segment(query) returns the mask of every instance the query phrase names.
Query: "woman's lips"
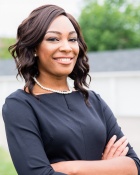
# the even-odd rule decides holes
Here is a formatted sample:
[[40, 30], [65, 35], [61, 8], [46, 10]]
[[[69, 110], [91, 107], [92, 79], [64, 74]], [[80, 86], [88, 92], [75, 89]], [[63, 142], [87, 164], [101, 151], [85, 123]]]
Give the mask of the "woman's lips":
[[54, 58], [55, 61], [61, 64], [70, 64], [72, 62], [72, 58]]

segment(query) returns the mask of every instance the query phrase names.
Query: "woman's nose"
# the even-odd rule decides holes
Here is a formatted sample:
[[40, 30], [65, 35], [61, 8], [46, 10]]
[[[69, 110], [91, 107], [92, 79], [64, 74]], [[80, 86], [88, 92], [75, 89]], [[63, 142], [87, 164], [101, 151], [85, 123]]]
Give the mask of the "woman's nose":
[[61, 46], [59, 48], [60, 51], [71, 52], [72, 50], [72, 49], [69, 42], [67, 41], [63, 41], [61, 44]]

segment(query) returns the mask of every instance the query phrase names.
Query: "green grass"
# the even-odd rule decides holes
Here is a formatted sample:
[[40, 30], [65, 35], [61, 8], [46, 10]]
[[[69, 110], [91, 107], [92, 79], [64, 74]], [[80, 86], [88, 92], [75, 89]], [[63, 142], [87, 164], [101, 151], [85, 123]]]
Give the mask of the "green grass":
[[9, 51], [8, 50], [9, 46], [14, 44], [16, 41], [16, 39], [14, 38], [0, 38], [0, 59], [7, 59], [12, 58], [12, 57]]
[[11, 158], [9, 154], [9, 152], [4, 149], [0, 147], [0, 175], [17, 175], [16, 171], [13, 165]]

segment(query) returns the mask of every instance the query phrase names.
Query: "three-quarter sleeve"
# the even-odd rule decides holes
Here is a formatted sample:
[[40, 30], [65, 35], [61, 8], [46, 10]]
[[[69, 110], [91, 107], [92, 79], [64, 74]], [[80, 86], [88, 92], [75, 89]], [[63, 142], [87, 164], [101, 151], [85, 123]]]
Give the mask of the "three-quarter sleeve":
[[[99, 98], [102, 108], [103, 114], [105, 119], [107, 132], [107, 144], [108, 142], [113, 135], [116, 135], [117, 136], [117, 140], [121, 138], [121, 137], [125, 135], [123, 133], [120, 126], [118, 125], [117, 120], [112, 111], [110, 108], [103, 99], [99, 96], [97, 97]], [[128, 157], [132, 158], [135, 162], [138, 169], [138, 175], [140, 175], [140, 161], [137, 155], [133, 149], [130, 144], [128, 144], [129, 150], [127, 154]]]
[[29, 103], [24, 100], [24, 101], [19, 98], [14, 98], [10, 97], [12, 98], [7, 98], [4, 105], [3, 106], [2, 112], [5, 125], [6, 132], [9, 149], [13, 162], [18, 174], [21, 175], [64, 175], [64, 173], [59, 172], [55, 172], [51, 166], [44, 149], [43, 142], [42, 140], [38, 122], [34, 112], [31, 107]]

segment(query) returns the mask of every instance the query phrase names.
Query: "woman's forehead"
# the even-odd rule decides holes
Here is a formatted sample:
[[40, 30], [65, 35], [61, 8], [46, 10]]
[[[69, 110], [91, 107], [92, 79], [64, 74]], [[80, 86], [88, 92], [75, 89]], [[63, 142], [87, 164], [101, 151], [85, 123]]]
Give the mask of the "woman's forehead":
[[47, 32], [51, 31], [55, 31], [62, 32], [63, 31], [68, 32], [72, 32], [73, 31], [74, 33], [75, 29], [73, 25], [69, 19], [65, 16], [63, 15], [61, 15], [57, 17], [53, 20], [48, 29]]

